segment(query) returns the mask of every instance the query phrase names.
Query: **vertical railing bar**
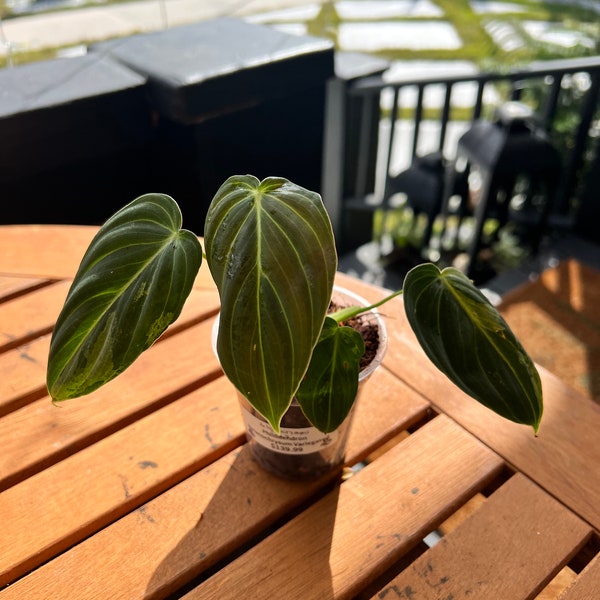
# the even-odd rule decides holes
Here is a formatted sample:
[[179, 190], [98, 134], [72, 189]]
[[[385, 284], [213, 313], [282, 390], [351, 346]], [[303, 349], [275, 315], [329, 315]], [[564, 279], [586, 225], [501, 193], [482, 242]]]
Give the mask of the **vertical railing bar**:
[[[398, 116], [398, 109], [400, 92], [401, 86], [392, 88], [394, 89], [392, 105], [392, 109], [390, 115], [390, 127], [389, 140], [387, 150], [385, 176], [382, 204], [383, 209], [388, 208], [389, 185], [393, 147], [395, 139], [395, 127]], [[381, 226], [381, 237], [379, 240], [379, 252], [383, 250], [382, 243], [387, 229], [388, 211], [384, 210]]]
[[523, 90], [523, 83], [522, 79], [512, 81], [510, 100], [513, 101], [519, 101], [521, 98]]
[[450, 81], [446, 85], [446, 90], [443, 108], [441, 118], [440, 128], [439, 151], [443, 154], [444, 147], [446, 136], [447, 125], [449, 120], [451, 100], [451, 97], [453, 85]]
[[321, 193], [327, 209], [330, 216], [337, 244], [341, 247], [344, 243], [345, 232], [342, 223], [346, 191], [345, 170], [348, 166], [349, 158], [346, 149], [346, 141], [349, 134], [346, 122], [347, 105], [349, 101], [349, 95], [345, 82], [339, 78], [335, 77], [329, 79], [326, 83], [322, 165], [321, 184]]
[[474, 106], [472, 116], [472, 123], [481, 117], [483, 103], [483, 99], [484, 89], [487, 82], [484, 80], [480, 80], [478, 83], [478, 87]]
[[392, 154], [393, 146], [395, 139], [395, 127], [398, 116], [399, 93], [401, 88], [399, 85], [398, 87], [394, 87], [392, 110], [390, 114], [390, 131], [388, 141], [386, 161], [385, 180], [385, 187], [387, 191], [387, 183], [390, 173]]
[[553, 81], [546, 99], [541, 120], [541, 126], [546, 132], [550, 132], [555, 115], [563, 78], [563, 74], [552, 74]]
[[586, 95], [583, 107], [581, 111], [581, 119], [575, 137], [575, 142], [569, 154], [566, 167], [564, 171], [563, 184], [559, 189], [557, 200], [557, 210], [563, 215], [567, 209], [567, 205], [576, 181], [577, 176], [577, 172], [581, 166], [583, 159], [583, 155], [590, 127], [594, 114], [600, 93], [600, 71], [596, 70], [589, 73], [591, 80], [591, 85]]
[[415, 159], [417, 153], [418, 141], [420, 129], [423, 113], [423, 108], [424, 84], [419, 84], [418, 87], [417, 104], [415, 109], [414, 122], [413, 144], [412, 145], [411, 160]]
[[[371, 132], [371, 111], [372, 105], [370, 96], [365, 96], [361, 108], [361, 119], [359, 137], [359, 143], [358, 148], [368, 148]], [[366, 194], [369, 159], [368, 152], [359, 152], [356, 177], [355, 182], [355, 192], [357, 198], [363, 198]]]

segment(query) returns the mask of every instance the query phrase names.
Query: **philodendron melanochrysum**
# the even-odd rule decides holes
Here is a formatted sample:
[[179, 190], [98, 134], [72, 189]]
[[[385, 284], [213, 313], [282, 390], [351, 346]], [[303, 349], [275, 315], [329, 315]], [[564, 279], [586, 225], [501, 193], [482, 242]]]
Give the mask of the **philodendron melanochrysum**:
[[[341, 322], [372, 307], [357, 307], [327, 316], [337, 264], [335, 242], [327, 212], [319, 195], [279, 177], [260, 180], [248, 175], [230, 177], [218, 190], [208, 210], [204, 231], [205, 256], [220, 296], [221, 306], [217, 350], [224, 373], [277, 433], [281, 419], [295, 394], [309, 420], [322, 431], [331, 431], [345, 418], [353, 403], [360, 356], [363, 352], [362, 339]], [[122, 208], [102, 226], [86, 251], [53, 331], [46, 384], [54, 402], [89, 394], [121, 373], [177, 319], [202, 263], [202, 249], [197, 236], [182, 228], [181, 210], [171, 196], [147, 193]], [[464, 274], [453, 268], [441, 270], [428, 262], [410, 270], [401, 290], [380, 301], [378, 305], [403, 292], [406, 316], [428, 358], [463, 391], [497, 413], [515, 422], [531, 425], [537, 432], [542, 414], [542, 390], [536, 367], [499, 313]]]

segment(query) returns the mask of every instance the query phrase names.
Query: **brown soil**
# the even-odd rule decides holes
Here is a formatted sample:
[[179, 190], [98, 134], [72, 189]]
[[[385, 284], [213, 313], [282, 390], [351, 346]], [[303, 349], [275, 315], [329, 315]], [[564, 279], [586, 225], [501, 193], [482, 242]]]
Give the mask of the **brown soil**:
[[[365, 344], [365, 352], [361, 358], [360, 367], [361, 371], [369, 365], [376, 355], [379, 345], [379, 334], [378, 327], [374, 324], [373, 319], [366, 313], [342, 323], [342, 325], [350, 326], [360, 333]], [[332, 305], [330, 306], [329, 313], [344, 307]]]

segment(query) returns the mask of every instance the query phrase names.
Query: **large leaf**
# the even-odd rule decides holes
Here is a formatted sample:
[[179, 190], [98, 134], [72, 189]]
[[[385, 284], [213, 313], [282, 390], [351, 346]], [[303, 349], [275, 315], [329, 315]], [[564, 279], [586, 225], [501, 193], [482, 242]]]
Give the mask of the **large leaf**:
[[48, 390], [54, 400], [63, 400], [88, 394], [115, 377], [131, 364], [179, 315], [193, 284], [202, 260], [201, 245], [193, 233], [181, 229], [182, 219], [180, 209], [171, 197], [160, 194], [148, 194], [138, 198], [119, 211], [103, 225], [85, 253], [53, 332], [47, 375]]
[[433, 264], [424, 264], [416, 267], [407, 274], [403, 285], [405, 309], [409, 322], [425, 352], [435, 365], [466, 393], [497, 413], [515, 422], [531, 425], [537, 433], [542, 414], [542, 390], [539, 375], [532, 361], [499, 313], [463, 273], [453, 268], [440, 270]]
[[220, 293], [221, 308], [217, 350], [223, 370], [236, 387], [269, 422], [275, 431], [279, 431], [279, 424], [308, 366], [313, 348], [318, 340], [330, 300], [337, 263], [334, 239], [329, 218], [319, 195], [281, 178], [270, 177], [262, 181], [248, 175], [231, 177], [220, 187], [209, 208], [204, 231], [207, 262]]
[[360, 360], [365, 351], [365, 345], [361, 334], [350, 326], [339, 326], [334, 319], [327, 317], [319, 340], [316, 346], [307, 372], [296, 394], [297, 399], [306, 417], [316, 428], [325, 433], [331, 432], [338, 428], [344, 420], [352, 407], [357, 394]]

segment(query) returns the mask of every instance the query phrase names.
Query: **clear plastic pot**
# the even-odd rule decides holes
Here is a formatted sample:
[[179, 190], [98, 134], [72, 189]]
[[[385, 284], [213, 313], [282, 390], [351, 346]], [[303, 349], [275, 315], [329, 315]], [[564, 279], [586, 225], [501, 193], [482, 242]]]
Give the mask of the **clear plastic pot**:
[[[309, 423], [295, 399], [281, 419], [281, 434], [276, 434], [263, 416], [254, 409], [243, 395], [238, 392], [249, 447], [257, 463], [263, 468], [276, 475], [290, 479], [315, 479], [344, 464], [346, 443], [354, 411], [354, 407], [339, 428], [325, 435]], [[361, 318], [375, 323], [378, 334], [377, 349], [373, 358], [359, 373], [359, 383], [357, 395], [354, 405], [359, 401], [361, 392], [368, 377], [380, 364], [387, 348], [387, 334], [383, 320], [375, 310], [364, 314]], [[369, 306], [368, 302], [353, 292], [336, 286], [331, 300], [339, 307], [354, 305]], [[218, 318], [213, 329], [213, 348], [216, 354], [216, 338], [218, 330]]]

